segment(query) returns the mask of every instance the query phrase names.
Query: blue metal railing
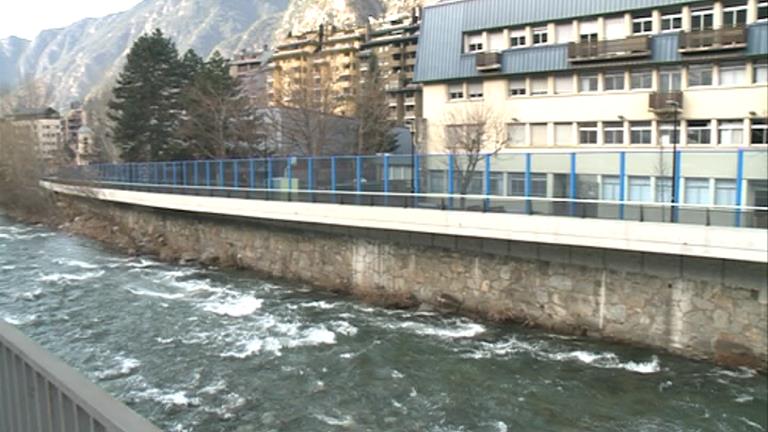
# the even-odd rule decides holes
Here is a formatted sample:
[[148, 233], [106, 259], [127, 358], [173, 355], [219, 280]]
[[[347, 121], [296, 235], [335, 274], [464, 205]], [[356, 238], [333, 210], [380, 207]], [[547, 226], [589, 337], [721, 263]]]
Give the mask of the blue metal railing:
[[[406, 155], [295, 157], [252, 159], [179, 161], [89, 165], [63, 169], [54, 178], [60, 181], [88, 181], [111, 187], [169, 192], [234, 196], [238, 194], [251, 198], [372, 205], [407, 206], [453, 209], [668, 222], [677, 214], [683, 223], [760, 227], [768, 225], [765, 197], [768, 193], [768, 152], [764, 149], [735, 149], [731, 150], [679, 150], [677, 177], [672, 179], [672, 153], [666, 150], [549, 152], [510, 153], [481, 155], [475, 159], [465, 155]], [[675, 205], [671, 204], [664, 185], [676, 182]]]

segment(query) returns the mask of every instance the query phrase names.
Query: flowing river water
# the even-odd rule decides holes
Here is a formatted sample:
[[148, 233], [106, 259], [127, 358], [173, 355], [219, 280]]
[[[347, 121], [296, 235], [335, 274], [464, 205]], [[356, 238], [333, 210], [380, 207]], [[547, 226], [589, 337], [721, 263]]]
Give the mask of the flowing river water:
[[250, 273], [164, 264], [149, 259], [124, 256], [85, 239], [11, 222], [0, 214], [0, 316], [166, 431], [175, 431], [760, 431], [768, 426], [768, 394], [766, 377], [745, 369], [726, 369], [657, 352], [453, 317], [376, 308], [294, 284], [262, 280]]

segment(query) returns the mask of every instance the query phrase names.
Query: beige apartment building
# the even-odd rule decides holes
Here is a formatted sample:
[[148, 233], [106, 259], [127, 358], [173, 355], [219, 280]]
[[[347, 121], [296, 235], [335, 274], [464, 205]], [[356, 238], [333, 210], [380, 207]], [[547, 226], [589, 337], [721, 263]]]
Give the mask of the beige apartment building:
[[64, 150], [64, 141], [63, 124], [61, 116], [58, 111], [52, 108], [45, 108], [47, 109], [34, 110], [15, 113], [10, 118], [12, 122], [16, 125], [24, 127], [29, 127], [37, 140], [36, 150], [41, 160], [50, 166], [62, 164], [65, 159]]
[[277, 45], [271, 59], [272, 77], [267, 83], [273, 104], [297, 107], [313, 108], [345, 117], [355, 113], [355, 100], [359, 85], [359, 59], [357, 55], [360, 45], [364, 39], [363, 29], [340, 29], [333, 27], [320, 26], [318, 30], [296, 35], [289, 35], [283, 43]]
[[250, 103], [254, 106], [262, 106], [267, 102], [269, 90], [268, 84], [272, 79], [273, 69], [269, 62], [270, 62], [271, 53], [268, 46], [264, 46], [263, 49], [255, 52], [243, 51], [233, 57], [230, 61], [230, 76], [238, 80], [241, 90], [245, 96], [249, 97]]
[[401, 125], [408, 127], [412, 132], [416, 132], [417, 122], [422, 116], [422, 100], [421, 85], [413, 82], [420, 25], [421, 9], [414, 9], [411, 13], [407, 13], [391, 16], [378, 20], [371, 20], [366, 28], [366, 38], [360, 49], [361, 67], [364, 71], [367, 67], [367, 62], [371, 55], [375, 55], [385, 84], [390, 119]]
[[[680, 201], [692, 204], [731, 204], [768, 205], [768, 171], [764, 154], [768, 138], [768, 0], [687, 1], [683, 0], [615, 0], [611, 2], [542, 0], [466, 0], [425, 7], [423, 15], [415, 80], [422, 84], [428, 153], [445, 153], [453, 129], [470, 127], [467, 113], [483, 112], [500, 127], [487, 128], [499, 132], [487, 141], [503, 142], [504, 150], [472, 190], [504, 195], [520, 195], [525, 153], [532, 153], [526, 191], [537, 196], [668, 202], [672, 171], [670, 155], [659, 151], [677, 143], [681, 149], [698, 152], [681, 160]], [[433, 165], [427, 181], [431, 190], [445, 189], [447, 168]], [[739, 163], [738, 149], [749, 151]], [[578, 159], [578, 176], [573, 174]]]

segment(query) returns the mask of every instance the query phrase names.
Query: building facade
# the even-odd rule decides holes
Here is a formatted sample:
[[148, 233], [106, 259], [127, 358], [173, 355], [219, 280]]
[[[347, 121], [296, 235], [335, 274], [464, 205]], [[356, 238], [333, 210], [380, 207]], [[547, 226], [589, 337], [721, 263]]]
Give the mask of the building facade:
[[[627, 198], [639, 201], [669, 201], [672, 175], [671, 158], [664, 155], [673, 146], [702, 152], [702, 156], [683, 165], [679, 201], [691, 204], [735, 204], [768, 205], [768, 169], [759, 158], [737, 186], [735, 157], [718, 158], [718, 150], [765, 149], [768, 137], [768, 0], [687, 1], [683, 0], [616, 0], [611, 2], [542, 0], [464, 0], [424, 8], [415, 79], [422, 84], [428, 153], [441, 153], [452, 147], [453, 130], [478, 124], [478, 116], [496, 124], [486, 128], [485, 140], [502, 144], [501, 154], [530, 153], [553, 153], [547, 162], [539, 156], [536, 177], [538, 196], [617, 200]], [[519, 188], [520, 164], [499, 162], [488, 177], [496, 178], [498, 194], [513, 195]], [[619, 176], [623, 152], [648, 155], [632, 157], [633, 163]], [[581, 178], [574, 184], [571, 154], [579, 157]], [[434, 169], [435, 183], [446, 182], [443, 171]], [[614, 156], [589, 153], [616, 150]], [[481, 178], [476, 189], [484, 187]]]
[[420, 84], [414, 82], [414, 75], [421, 14], [421, 9], [415, 9], [410, 13], [402, 14], [386, 17], [380, 20], [371, 20], [366, 29], [366, 36], [365, 41], [360, 48], [361, 67], [364, 71], [368, 64], [367, 60], [370, 56], [375, 55], [384, 81], [389, 109], [390, 119], [398, 124], [407, 126], [411, 131], [416, 131], [417, 119], [422, 118], [422, 97]]
[[269, 99], [269, 88], [268, 83], [271, 83], [273, 70], [270, 64], [271, 52], [268, 46], [264, 46], [262, 50], [253, 52], [242, 52], [236, 55], [230, 62], [230, 76], [238, 80], [240, 86], [243, 93], [249, 100], [252, 106], [265, 106]]
[[64, 149], [64, 138], [63, 122], [60, 113], [51, 107], [46, 109], [32, 110], [16, 113], [9, 117], [13, 124], [24, 127], [28, 127], [37, 140], [36, 147], [37, 153], [41, 161], [50, 166], [63, 164], [66, 159]]

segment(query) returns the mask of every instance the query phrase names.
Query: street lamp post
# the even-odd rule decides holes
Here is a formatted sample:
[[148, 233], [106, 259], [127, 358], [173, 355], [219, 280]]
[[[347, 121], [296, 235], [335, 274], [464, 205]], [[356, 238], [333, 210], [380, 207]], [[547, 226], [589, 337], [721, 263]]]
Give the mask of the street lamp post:
[[666, 104], [673, 107], [673, 134], [672, 138], [673, 152], [673, 161], [671, 185], [671, 198], [670, 219], [672, 223], [677, 222], [677, 199], [678, 155], [677, 149], [678, 135], [678, 112], [680, 105], [679, 101], [672, 100], [668, 100]]

